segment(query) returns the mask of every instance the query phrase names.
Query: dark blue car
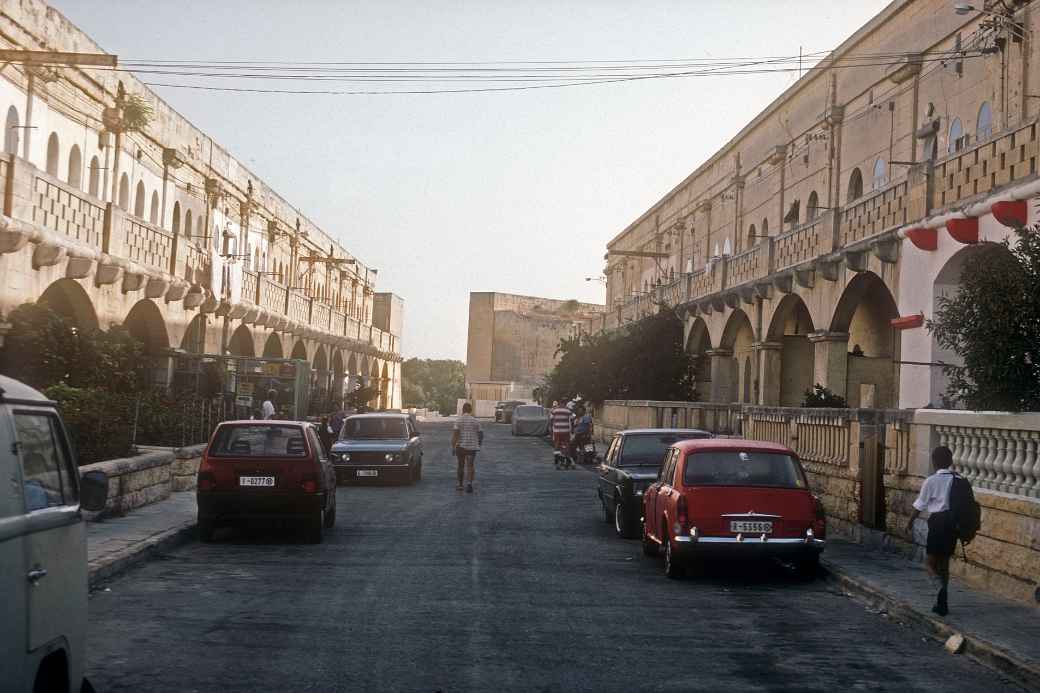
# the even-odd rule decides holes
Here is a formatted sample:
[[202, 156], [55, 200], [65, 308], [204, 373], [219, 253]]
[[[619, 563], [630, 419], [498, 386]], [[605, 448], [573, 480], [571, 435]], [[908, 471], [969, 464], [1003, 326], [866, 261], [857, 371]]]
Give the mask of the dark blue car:
[[396, 482], [415, 483], [421, 479], [423, 453], [420, 434], [408, 414], [374, 413], [350, 416], [344, 421], [339, 437], [332, 446], [330, 456], [339, 483], [384, 482]]

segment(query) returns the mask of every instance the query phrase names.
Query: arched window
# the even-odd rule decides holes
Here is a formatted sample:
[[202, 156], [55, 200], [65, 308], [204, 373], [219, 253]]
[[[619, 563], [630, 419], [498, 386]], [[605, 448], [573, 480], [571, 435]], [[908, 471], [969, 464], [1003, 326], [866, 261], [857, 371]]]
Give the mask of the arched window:
[[7, 112], [5, 123], [4, 150], [5, 154], [18, 154], [20, 140], [19, 115], [17, 110], [14, 106], [10, 106]]
[[67, 183], [77, 189], [81, 189], [82, 179], [82, 158], [79, 145], [73, 145], [69, 152]]
[[128, 211], [129, 207], [129, 182], [127, 174], [123, 173], [120, 180], [118, 206], [125, 211]]
[[854, 168], [850, 175], [847, 193], [847, 203], [853, 202], [863, 196], [863, 180], [861, 172], [859, 168]]
[[981, 142], [992, 138], [992, 112], [989, 102], [983, 102], [980, 107], [977, 118], [976, 135], [976, 142]]
[[816, 191], [812, 191], [808, 198], [806, 211], [807, 215], [807, 221], [812, 221], [817, 218], [819, 209], [818, 204], [818, 195]]
[[769, 235], [768, 224], [768, 218], [763, 218], [761, 226], [761, 233], [764, 237]]
[[146, 193], [143, 181], [139, 181], [136, 187], [134, 206], [134, 210], [133, 214], [140, 219], [144, 219]]
[[89, 168], [88, 189], [89, 194], [95, 197], [100, 197], [100, 167], [98, 158], [95, 155], [91, 160]]
[[172, 212], [171, 229], [174, 235], [178, 235], [180, 230], [180, 221], [181, 211], [179, 202], [175, 202]]
[[888, 170], [886, 161], [880, 157], [875, 163], [873, 171], [873, 189], [877, 190], [887, 185], [888, 181]]
[[758, 241], [756, 229], [755, 224], [751, 224], [748, 229], [746, 247], [749, 248], [753, 247]]
[[963, 144], [963, 127], [959, 118], [954, 118], [950, 126], [948, 138], [948, 153], [953, 153], [960, 150]]
[[189, 209], [184, 212], [184, 232], [187, 237], [191, 237], [193, 232], [192, 223], [192, 211]]
[[57, 134], [52, 132], [48, 140], [46, 156], [46, 172], [53, 177], [57, 177], [59, 164], [59, 139]]
[[149, 222], [154, 225], [159, 225], [159, 208], [160, 202], [159, 197], [156, 191], [153, 191], [151, 198], [149, 216]]
[[259, 248], [254, 248], [254, 254], [253, 261], [254, 259], [254, 264], [252, 269], [255, 271], [260, 271], [260, 253]]

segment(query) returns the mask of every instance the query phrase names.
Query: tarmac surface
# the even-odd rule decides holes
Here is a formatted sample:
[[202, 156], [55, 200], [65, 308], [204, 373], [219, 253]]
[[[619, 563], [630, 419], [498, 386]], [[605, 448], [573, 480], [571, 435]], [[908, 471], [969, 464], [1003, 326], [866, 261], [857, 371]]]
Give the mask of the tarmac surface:
[[190, 542], [105, 583], [91, 595], [88, 675], [98, 692], [111, 691], [742, 691], [989, 691], [1021, 689], [967, 658], [949, 654], [921, 632], [848, 598], [828, 582], [802, 582], [777, 563], [736, 563], [712, 567], [705, 575], [676, 582], [664, 578], [659, 560], [642, 557], [639, 541], [618, 539], [599, 509], [593, 476], [584, 470], [556, 471], [549, 448], [543, 440], [510, 437], [508, 426], [486, 424], [485, 448], [478, 457], [476, 494], [455, 492], [455, 464], [448, 448], [450, 425], [426, 424], [423, 480], [415, 486], [339, 488], [337, 523], [321, 545], [309, 545], [289, 531], [220, 531], [214, 544]]

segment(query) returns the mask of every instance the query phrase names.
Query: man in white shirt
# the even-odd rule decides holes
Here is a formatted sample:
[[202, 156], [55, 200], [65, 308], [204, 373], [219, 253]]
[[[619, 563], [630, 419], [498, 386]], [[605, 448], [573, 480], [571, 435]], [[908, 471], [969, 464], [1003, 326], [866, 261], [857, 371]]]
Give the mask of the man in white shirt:
[[267, 398], [262, 404], [262, 408], [261, 415], [263, 419], [268, 420], [273, 419], [276, 409], [274, 402], [276, 398], [277, 394], [275, 390], [269, 390], [267, 394]]
[[483, 434], [479, 421], [472, 414], [472, 403], [466, 402], [463, 406], [462, 413], [456, 420], [453, 430], [451, 445], [457, 459], [457, 490], [462, 491], [464, 475], [466, 480], [466, 493], [472, 493], [475, 473], [475, 455], [479, 451], [483, 438]]
[[936, 472], [924, 480], [907, 525], [907, 532], [912, 538], [914, 523], [921, 512], [928, 512], [928, 530], [926, 546], [926, 564], [939, 589], [936, 603], [931, 610], [943, 617], [948, 613], [948, 601], [949, 563], [958, 538], [950, 507], [950, 490], [955, 476], [951, 468], [953, 459], [951, 450], [945, 446], [939, 446], [933, 450], [931, 457]]

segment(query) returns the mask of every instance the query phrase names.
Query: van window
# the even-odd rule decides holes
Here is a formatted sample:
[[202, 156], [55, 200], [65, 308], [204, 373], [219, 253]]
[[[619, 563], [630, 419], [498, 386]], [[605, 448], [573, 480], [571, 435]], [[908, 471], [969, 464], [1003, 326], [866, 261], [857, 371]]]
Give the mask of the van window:
[[806, 480], [797, 462], [790, 455], [771, 452], [749, 451], [712, 451], [692, 454], [687, 458], [684, 474], [684, 484], [689, 485], [777, 487], [782, 488], [807, 488]]
[[49, 414], [16, 411], [14, 416], [15, 430], [23, 472], [23, 494], [26, 512], [63, 505], [74, 505], [78, 500], [71, 462], [55, 417]]

